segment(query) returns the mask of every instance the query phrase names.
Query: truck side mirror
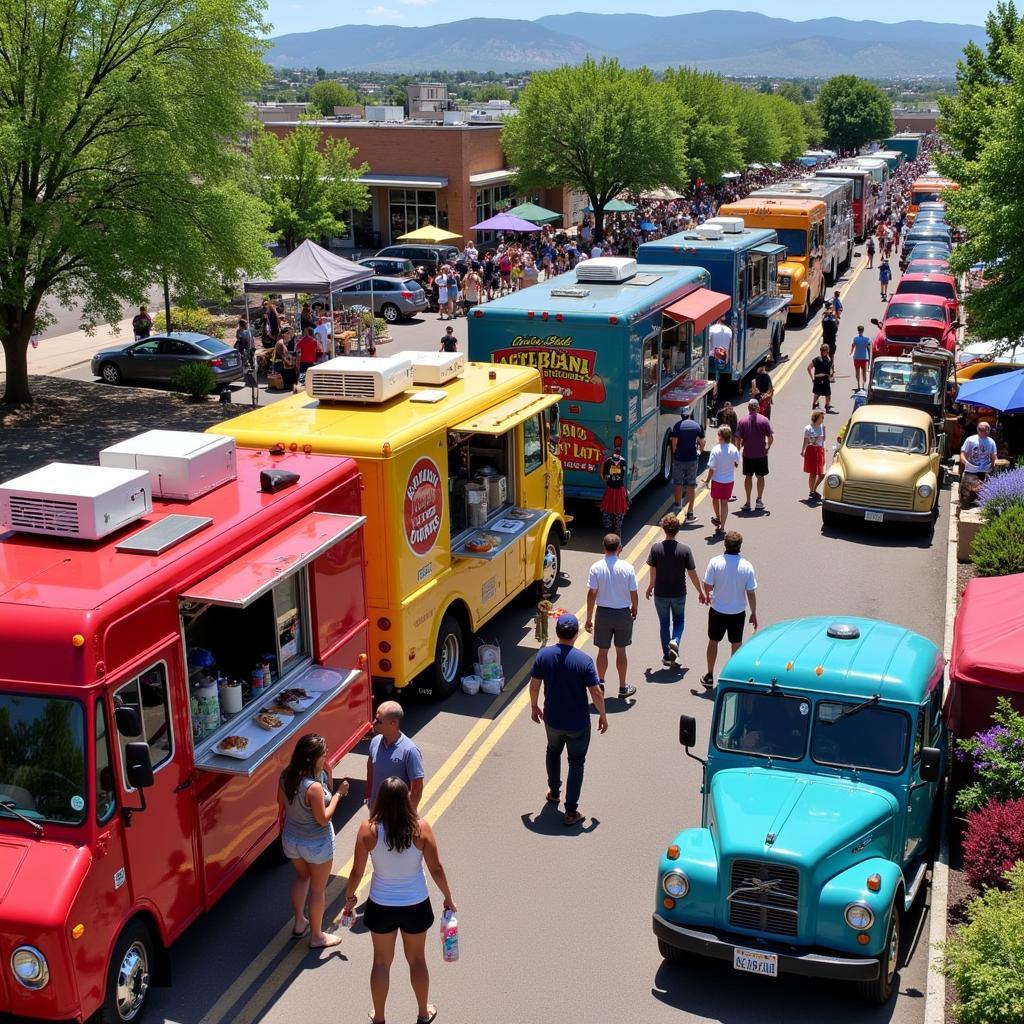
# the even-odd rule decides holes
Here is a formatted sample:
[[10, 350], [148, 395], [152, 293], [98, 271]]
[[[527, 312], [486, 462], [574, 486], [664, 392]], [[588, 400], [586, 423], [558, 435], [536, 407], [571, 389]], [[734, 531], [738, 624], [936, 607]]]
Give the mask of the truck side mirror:
[[142, 732], [141, 720], [138, 712], [134, 707], [124, 706], [117, 706], [114, 711], [116, 728], [119, 734], [126, 737], [139, 737]]
[[930, 747], [925, 747], [921, 749], [920, 762], [920, 777], [923, 782], [935, 782], [940, 776], [942, 754], [940, 748]]
[[880, 321], [876, 318], [871, 318], [870, 321], [871, 324], [876, 326], [877, 327], [881, 327], [881, 325]]
[[686, 748], [690, 748], [696, 745], [696, 721], [693, 716], [685, 715], [681, 715], [679, 722], [679, 742]]
[[149, 747], [146, 742], [136, 741], [125, 744], [125, 775], [130, 785], [139, 790], [153, 786], [154, 777]]

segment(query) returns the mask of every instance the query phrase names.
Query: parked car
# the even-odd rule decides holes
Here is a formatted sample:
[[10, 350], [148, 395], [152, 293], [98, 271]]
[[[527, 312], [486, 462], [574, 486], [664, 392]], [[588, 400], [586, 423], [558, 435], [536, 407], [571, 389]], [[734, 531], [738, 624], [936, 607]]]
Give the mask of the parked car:
[[[427, 311], [429, 304], [426, 293], [416, 278], [388, 277], [377, 277], [333, 292], [333, 305], [335, 309], [349, 308], [353, 306], [369, 306], [372, 298], [374, 313], [391, 324]], [[325, 294], [312, 298], [312, 304], [315, 309], [327, 308], [328, 302]]]
[[951, 254], [951, 246], [943, 241], [917, 242], [907, 256], [907, 264], [917, 259], [936, 258], [946, 261], [947, 265]]
[[910, 258], [911, 251], [919, 244], [924, 242], [941, 243], [951, 250], [952, 238], [951, 227], [943, 222], [929, 222], [925, 221], [920, 226], [916, 224], [903, 236], [899, 263], [901, 271], [905, 268]]
[[1019, 340], [1016, 344], [1010, 343], [1007, 339], [997, 340], [972, 341], [962, 346], [956, 358], [956, 378], [959, 383], [975, 378], [995, 375], [1013, 370], [1024, 368], [1024, 341]]
[[867, 404], [854, 411], [824, 482], [822, 518], [824, 526], [835, 525], [841, 517], [850, 517], [869, 522], [881, 523], [893, 521], [917, 523], [930, 532], [933, 528], [942, 473], [939, 442], [932, 415], [920, 409], [886, 404]]
[[239, 353], [231, 346], [220, 340], [198, 332], [171, 332], [120, 346], [107, 348], [96, 353], [91, 359], [91, 373], [112, 385], [124, 382], [171, 383], [180, 368], [190, 363], [206, 363], [213, 371], [217, 389], [243, 378], [245, 370]]
[[436, 272], [437, 267], [441, 264], [458, 262], [461, 254], [457, 248], [447, 245], [437, 245], [415, 244], [398, 244], [386, 247], [377, 253], [375, 257], [384, 257], [408, 259], [417, 267], [423, 267], [432, 274]]
[[924, 274], [949, 274], [949, 263], [947, 258], [937, 257], [915, 257], [910, 260], [904, 273], [909, 274], [919, 273]]
[[410, 259], [397, 257], [383, 257], [375, 256], [359, 260], [360, 265], [370, 267], [380, 276], [405, 277], [415, 276], [415, 267]]
[[940, 297], [916, 293], [904, 293], [891, 296], [882, 321], [872, 317], [870, 322], [878, 328], [872, 347], [872, 356], [904, 354], [925, 339], [933, 339], [950, 352], [956, 352], [956, 333], [961, 324], [952, 317], [950, 304]]
[[952, 318], [957, 319], [959, 308], [959, 301], [955, 278], [951, 274], [939, 272], [911, 272], [908, 268], [901, 278], [894, 294], [897, 295], [910, 293], [921, 295], [930, 295], [937, 298], [942, 298], [950, 307]]

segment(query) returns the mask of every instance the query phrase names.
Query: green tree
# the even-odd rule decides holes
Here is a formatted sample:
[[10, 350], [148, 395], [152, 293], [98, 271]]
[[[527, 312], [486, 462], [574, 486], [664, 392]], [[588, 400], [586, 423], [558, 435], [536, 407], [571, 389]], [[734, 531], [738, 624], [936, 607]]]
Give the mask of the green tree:
[[309, 90], [309, 100], [311, 111], [324, 117], [332, 117], [336, 106], [355, 106], [358, 102], [358, 96], [354, 90], [335, 80], [325, 79], [315, 83]]
[[841, 75], [829, 79], [822, 87], [817, 100], [817, 105], [826, 141], [835, 149], [848, 152], [857, 150], [869, 141], [887, 136], [895, 129], [889, 99], [879, 87], [854, 75]]
[[6, 403], [30, 402], [26, 351], [31, 335], [49, 322], [47, 300], [81, 308], [83, 326], [120, 318], [124, 303], [142, 301], [149, 287], [164, 274], [197, 290], [244, 270], [261, 271], [267, 267], [265, 212], [259, 202], [240, 187], [240, 157], [233, 142], [249, 128], [243, 93], [257, 89], [264, 76], [265, 27], [252, 0], [137, 0], [128, 5], [99, 0], [7, 0], [0, 12], [0, 335], [6, 359]]
[[489, 83], [473, 90], [473, 99], [477, 102], [486, 102], [492, 100], [511, 100], [512, 96], [511, 91], [505, 86], [498, 83]]
[[596, 234], [601, 238], [605, 204], [622, 193], [664, 186], [681, 187], [686, 179], [685, 145], [679, 126], [683, 111], [674, 91], [657, 81], [649, 69], [626, 70], [613, 60], [594, 61], [589, 58], [581, 64], [534, 74], [518, 99], [518, 114], [505, 121], [502, 142], [511, 165], [519, 167], [517, 192], [542, 187], [568, 186], [585, 192], [594, 211]]
[[801, 108], [807, 105], [802, 102], [798, 104], [777, 94], [767, 97], [781, 134], [782, 144], [781, 160], [794, 160], [807, 150], [808, 144], [808, 135], [805, 121], [801, 113]]
[[781, 160], [784, 148], [784, 137], [778, 121], [772, 97], [732, 85], [744, 166], [754, 162], [771, 163]]
[[718, 75], [685, 67], [665, 71], [664, 84], [676, 93], [682, 105], [688, 164], [692, 177], [714, 183], [719, 181], [723, 172], [737, 168], [743, 160], [737, 115], [730, 88]]
[[313, 124], [301, 124], [283, 138], [263, 129], [255, 135], [251, 146], [253, 186], [270, 211], [273, 232], [281, 238], [288, 253], [305, 239], [315, 239], [345, 233], [345, 223], [342, 217], [349, 209], [364, 210], [369, 204], [369, 191], [357, 179], [368, 171], [368, 165], [352, 166], [357, 151], [346, 139], [330, 138], [322, 145], [322, 131]]

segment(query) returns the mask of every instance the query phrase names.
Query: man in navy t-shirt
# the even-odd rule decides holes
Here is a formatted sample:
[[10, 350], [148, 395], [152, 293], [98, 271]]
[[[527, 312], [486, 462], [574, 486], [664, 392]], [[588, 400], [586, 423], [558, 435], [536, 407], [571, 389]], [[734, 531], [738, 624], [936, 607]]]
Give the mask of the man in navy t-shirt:
[[[563, 614], [556, 623], [557, 644], [542, 649], [536, 657], [530, 680], [531, 717], [534, 722], [544, 722], [547, 735], [546, 764], [548, 783], [547, 801], [554, 804], [559, 802], [561, 786], [561, 756], [564, 748], [568, 754], [568, 772], [563, 823], [568, 826], [579, 824], [585, 819], [578, 809], [586, 756], [591, 736], [588, 695], [598, 710], [598, 731], [605, 734], [607, 727], [604, 700], [595, 666], [591, 657], [575, 647], [574, 642], [579, 632], [579, 623], [575, 615]], [[544, 710], [538, 703], [542, 683], [544, 688]]]
[[697, 475], [699, 458], [705, 444], [705, 432], [703, 427], [691, 418], [691, 409], [687, 406], [680, 408], [680, 418], [670, 429], [670, 442], [672, 449], [672, 472], [675, 505], [682, 509], [682, 488], [687, 487], [688, 510], [685, 517], [687, 522], [693, 522], [695, 518], [694, 509]]

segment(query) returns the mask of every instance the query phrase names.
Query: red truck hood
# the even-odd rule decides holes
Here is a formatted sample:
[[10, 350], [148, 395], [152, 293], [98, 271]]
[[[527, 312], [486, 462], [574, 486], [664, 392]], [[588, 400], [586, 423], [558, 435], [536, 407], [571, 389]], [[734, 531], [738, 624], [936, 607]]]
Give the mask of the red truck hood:
[[879, 354], [884, 346], [890, 350], [884, 354], [894, 354], [899, 346], [911, 347], [924, 338], [933, 338], [944, 348], [953, 351], [953, 334], [946, 322], [929, 319], [915, 319], [913, 320], [892, 320], [885, 322], [877, 333], [874, 342], [875, 354]]
[[0, 835], [0, 930], [10, 939], [38, 934], [43, 931], [62, 928], [92, 861], [92, 854], [86, 847], [47, 838], [32, 839]]

